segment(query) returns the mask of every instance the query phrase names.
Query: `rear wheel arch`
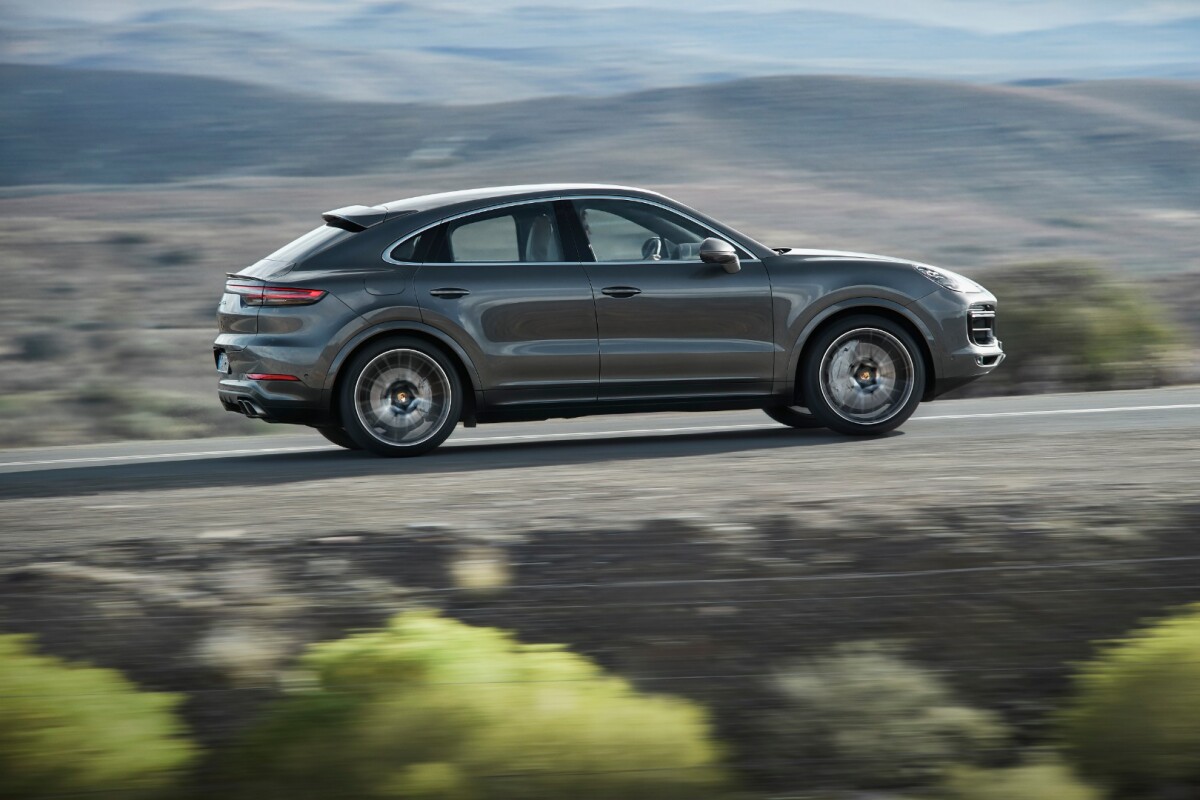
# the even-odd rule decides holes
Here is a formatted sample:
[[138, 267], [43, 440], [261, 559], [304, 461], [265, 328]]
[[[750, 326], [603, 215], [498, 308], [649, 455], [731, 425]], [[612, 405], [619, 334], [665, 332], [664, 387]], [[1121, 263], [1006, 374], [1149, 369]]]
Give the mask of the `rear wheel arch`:
[[424, 325], [399, 325], [382, 327], [372, 330], [361, 338], [356, 338], [339, 353], [331, 370], [334, 378], [326, 386], [329, 398], [330, 415], [337, 420], [342, 419], [339, 404], [340, 387], [346, 376], [345, 366], [352, 361], [357, 354], [383, 339], [398, 336], [419, 339], [438, 349], [455, 369], [462, 387], [463, 403], [462, 420], [473, 427], [476, 414], [476, 394], [480, 389], [478, 374], [466, 353], [449, 337]]
[[799, 368], [810, 346], [822, 332], [845, 318], [866, 314], [875, 315], [896, 323], [906, 329], [919, 347], [924, 366], [925, 382], [922, 399], [926, 400], [931, 397], [936, 381], [936, 366], [929, 343], [930, 334], [925, 326], [903, 311], [901, 307], [884, 301], [880, 302], [861, 302], [850, 304], [838, 304], [817, 317], [806, 326], [792, 352], [789, 371], [789, 380], [795, 391], [797, 399], [803, 401], [799, 385]]

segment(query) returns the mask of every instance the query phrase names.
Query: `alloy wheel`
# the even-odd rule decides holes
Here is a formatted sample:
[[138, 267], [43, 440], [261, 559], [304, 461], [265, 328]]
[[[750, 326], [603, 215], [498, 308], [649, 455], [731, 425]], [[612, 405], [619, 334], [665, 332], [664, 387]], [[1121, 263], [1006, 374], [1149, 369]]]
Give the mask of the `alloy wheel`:
[[418, 445], [434, 436], [445, 427], [451, 413], [452, 403], [451, 383], [443, 368], [429, 355], [414, 349], [398, 348], [383, 352], [373, 358], [363, 367], [356, 380], [353, 394], [355, 411], [362, 428], [373, 437], [386, 445], [404, 447]]
[[859, 425], [874, 425], [886, 422], [904, 409], [915, 388], [915, 371], [911, 353], [898, 338], [887, 331], [876, 328], [857, 328], [839, 335], [826, 350], [820, 363], [819, 382], [821, 393], [830, 410], [843, 419]]

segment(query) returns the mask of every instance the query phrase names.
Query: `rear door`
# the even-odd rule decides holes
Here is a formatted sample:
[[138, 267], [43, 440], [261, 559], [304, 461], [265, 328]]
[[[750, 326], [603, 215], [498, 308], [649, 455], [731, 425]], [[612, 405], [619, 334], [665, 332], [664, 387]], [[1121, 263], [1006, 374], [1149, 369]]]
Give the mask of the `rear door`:
[[532, 202], [483, 211], [443, 223], [434, 233], [414, 282], [423, 320], [451, 335], [471, 357], [481, 377], [486, 402], [493, 406], [581, 402], [593, 401], [597, 395], [599, 360], [594, 303], [588, 277], [577, 257], [565, 249], [559, 211], [552, 202]]
[[770, 282], [762, 262], [740, 251], [742, 269], [731, 275], [719, 265], [700, 262], [699, 245], [706, 237], [718, 235], [694, 220], [655, 204], [620, 198], [573, 200], [575, 218], [588, 246], [583, 258], [594, 292], [600, 350], [600, 398], [612, 400], [673, 397], [718, 399], [767, 394], [772, 390], [774, 351]]

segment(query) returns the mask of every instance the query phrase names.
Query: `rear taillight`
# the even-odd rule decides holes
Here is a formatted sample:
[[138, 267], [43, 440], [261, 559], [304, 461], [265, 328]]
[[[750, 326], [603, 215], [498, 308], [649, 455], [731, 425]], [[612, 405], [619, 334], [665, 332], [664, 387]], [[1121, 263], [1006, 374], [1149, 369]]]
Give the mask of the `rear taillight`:
[[241, 296], [243, 305], [252, 306], [290, 306], [309, 305], [317, 302], [327, 294], [325, 290], [275, 286], [231, 280], [226, 283], [224, 291]]

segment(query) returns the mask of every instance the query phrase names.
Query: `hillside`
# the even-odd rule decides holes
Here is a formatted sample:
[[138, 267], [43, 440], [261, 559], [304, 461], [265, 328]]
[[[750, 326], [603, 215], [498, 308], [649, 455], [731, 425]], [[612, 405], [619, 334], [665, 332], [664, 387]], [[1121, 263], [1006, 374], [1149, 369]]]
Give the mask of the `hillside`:
[[190, 3], [177, 0], [110, 0], [105, 3], [40, 4], [35, 0], [9, 0], [12, 7], [0, 21], [0, 61], [51, 66], [167, 72], [238, 80], [343, 99], [443, 103], [476, 103], [554, 95], [596, 95], [781, 74], [812, 73], [1001, 81], [1045, 77], [1079, 79], [1147, 77], [1199, 77], [1200, 16], [1184, 6], [1148, 14], [1117, 14], [1092, 2], [1065, 15], [1024, 4], [1009, 8], [1005, 20], [984, 20], [975, 8], [926, 15], [899, 3], [881, 13], [869, 3], [766, 3], [737, 5], [718, 1], [578, 4], [551, 0], [529, 3], [512, 0], [458, 5], [428, 0], [351, 0], [330, 4], [275, 2], [274, 13], [263, 13], [266, 3]]
[[1055, 87], [1054, 93], [1064, 97], [1071, 96], [1102, 102], [1127, 111], [1134, 111], [1163, 120], [1173, 118], [1192, 123], [1200, 123], [1200, 81], [1130, 80], [1112, 80], [1068, 83]]
[[216, 80], [155, 74], [6, 66], [0, 68], [5, 100], [0, 111], [1, 184], [160, 182], [215, 175], [400, 175], [455, 163], [555, 176], [675, 183], [698, 180], [715, 168], [746, 168], [786, 177], [811, 176], [844, 188], [899, 198], [964, 193], [1021, 208], [1070, 207], [1086, 213], [1119, 206], [1194, 207], [1200, 204], [1200, 121], [1188, 110], [1200, 93], [1195, 83], [1129, 82], [1040, 87], [993, 86], [909, 80], [832, 77], [782, 77], [641, 92], [602, 98], [552, 98], [466, 107], [338, 102]]
[[[186, 436], [238, 429], [211, 397], [211, 344], [214, 305], [227, 271], [238, 269], [315, 226], [322, 210], [472, 186], [571, 180], [631, 183], [663, 192], [710, 213], [773, 246], [809, 246], [893, 254], [965, 271], [993, 286], [1014, 262], [1039, 262], [1048, 279], [1022, 289], [1026, 297], [1082, 295], [1053, 276], [1087, 274], [1050, 263], [1065, 259], [1096, 263], [1166, 303], [1163, 318], [1200, 331], [1200, 194], [1198, 125], [1185, 110], [1196, 83], [1140, 82], [1003, 87], [925, 81], [822, 77], [760, 79], [587, 99], [556, 98], [466, 107], [349, 103], [194, 77], [0, 66], [0, 282], [18, 289], [0, 296], [0, 364], [10, 378], [0, 397], [0, 444], [153, 436]], [[1029, 390], [1065, 389], [1059, 377]], [[1174, 381], [1198, 374], [1190, 367], [1171, 371]], [[129, 386], [138, 391], [138, 411], [128, 408]], [[1183, 354], [1194, 352], [1194, 335], [1185, 333]]]

